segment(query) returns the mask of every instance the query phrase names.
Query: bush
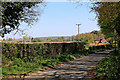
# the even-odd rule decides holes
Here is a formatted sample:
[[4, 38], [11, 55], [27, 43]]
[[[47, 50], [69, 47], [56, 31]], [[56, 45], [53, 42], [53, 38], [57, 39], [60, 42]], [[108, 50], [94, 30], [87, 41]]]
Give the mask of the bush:
[[104, 49], [102, 50], [108, 49], [112, 49], [114, 47], [110, 44], [105, 45], [95, 46], [89, 47], [90, 52], [91, 50], [95, 50]]
[[78, 51], [82, 51], [86, 50], [84, 48], [85, 43], [77, 42], [73, 42], [75, 43], [49, 43], [33, 44], [16, 44], [10, 43], [12, 44], [8, 43], [3, 43], [2, 46], [2, 51], [3, 55], [9, 58], [10, 59], [14, 58], [18, 57], [16, 58], [21, 58], [25, 60], [25, 61], [29, 60], [27, 61], [33, 61], [34, 57], [37, 57], [39, 55], [43, 56], [45, 58], [50, 56], [51, 55], [55, 55], [65, 53], [73, 53]]
[[118, 52], [117, 56], [114, 52], [115, 51], [112, 52], [106, 56], [103, 60], [100, 61], [96, 68], [94, 68], [94, 72], [98, 78], [103, 79], [109, 79], [107, 78], [111, 79], [118, 80], [120, 75], [120, 55]]
[[91, 47], [91, 49], [90, 50], [86, 50], [84, 45], [86, 44], [84, 43], [78, 42], [74, 42], [72, 43], [49, 43], [33, 44], [17, 44], [3, 43], [2, 49], [3, 55], [2, 59], [4, 60], [2, 61], [3, 67], [3, 76], [6, 76], [11, 74], [16, 75], [16, 74], [21, 75], [19, 74], [25, 73], [25, 74], [39, 70], [43, 70], [47, 68], [48, 67], [53, 67], [54, 65], [61, 64], [63, 62], [67, 62], [74, 59], [78, 58], [82, 56], [88, 55], [90, 52], [93, 53], [95, 49], [96, 50], [103, 48], [101, 47]]

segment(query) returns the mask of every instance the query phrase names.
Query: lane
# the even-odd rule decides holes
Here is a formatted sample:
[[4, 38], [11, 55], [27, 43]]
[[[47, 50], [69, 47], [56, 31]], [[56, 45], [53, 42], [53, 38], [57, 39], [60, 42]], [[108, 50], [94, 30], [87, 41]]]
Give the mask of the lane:
[[63, 65], [57, 67], [53, 69], [51, 69], [47, 71], [43, 72], [39, 71], [38, 73], [30, 75], [31, 76], [27, 76], [24, 78], [28, 79], [26, 78], [33, 79], [38, 79], [36, 78], [48, 80], [55, 79], [61, 80], [62, 79], [66, 80], [71, 79], [81, 79], [86, 75], [88, 71], [94, 68], [98, 62], [108, 54], [111, 50], [107, 50], [107, 51], [100, 52], [88, 55], [78, 59], [74, 60]]

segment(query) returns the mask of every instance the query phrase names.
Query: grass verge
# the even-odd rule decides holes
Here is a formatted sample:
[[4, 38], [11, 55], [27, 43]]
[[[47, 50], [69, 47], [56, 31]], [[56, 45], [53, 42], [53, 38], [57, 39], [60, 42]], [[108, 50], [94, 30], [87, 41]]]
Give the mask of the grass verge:
[[119, 77], [120, 79], [120, 51], [117, 51], [115, 55], [115, 51], [113, 51], [109, 53], [105, 58], [100, 61], [98, 65], [94, 68], [94, 73], [97, 79], [102, 80], [120, 80]]
[[66, 62], [79, 58], [83, 56], [85, 56], [89, 54], [101, 51], [103, 51], [106, 49], [100, 49], [98, 50], [84, 51], [80, 52], [70, 53], [65, 53], [56, 55], [52, 55], [46, 58], [43, 58], [43, 56], [39, 56], [34, 58], [34, 60], [30, 61], [26, 61], [26, 58], [25, 60], [20, 58], [14, 58], [10, 59], [6, 57], [3, 55], [2, 58], [3, 59], [2, 62], [3, 60], [2, 65], [2, 75], [3, 77], [16, 76], [20, 77], [24, 75], [28, 75], [28, 74], [33, 72], [46, 70], [47, 68], [51, 68], [59, 64], [61, 64], [65, 62]]
[[[20, 76], [21, 74], [26, 75], [29, 73], [31, 73], [37, 71], [42, 71], [48, 68], [50, 68], [56, 65], [61, 64], [64, 62], [67, 62], [73, 60], [77, 58], [79, 58], [83, 56], [87, 55], [87, 52], [77, 52], [73, 54], [71, 53], [66, 53], [58, 55], [52, 56], [52, 55], [48, 58], [46, 58], [42, 59], [42, 56], [40, 57], [33, 58], [36, 59], [32, 62], [24, 61], [24, 59], [18, 58], [12, 58], [11, 60], [6, 57], [3, 55], [2, 58], [3, 59], [2, 66], [2, 73], [3, 77], [16, 76]], [[38, 59], [39, 58], [41, 59]]]

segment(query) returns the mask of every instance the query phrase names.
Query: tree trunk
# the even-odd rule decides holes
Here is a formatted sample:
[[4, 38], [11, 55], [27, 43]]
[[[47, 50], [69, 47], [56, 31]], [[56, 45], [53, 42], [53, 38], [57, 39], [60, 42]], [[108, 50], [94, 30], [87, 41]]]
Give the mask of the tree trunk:
[[120, 40], [118, 40], [118, 48], [120, 51]]

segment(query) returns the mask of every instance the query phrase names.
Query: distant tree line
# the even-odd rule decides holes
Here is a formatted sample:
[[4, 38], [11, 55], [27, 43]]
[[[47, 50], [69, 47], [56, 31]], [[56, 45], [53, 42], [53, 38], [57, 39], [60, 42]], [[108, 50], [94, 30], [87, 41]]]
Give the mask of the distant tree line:
[[38, 38], [34, 38], [33, 41], [34, 42], [61, 42], [68, 41], [72, 41], [72, 37], [67, 37], [63, 36], [61, 37], [57, 37], [53, 38], [51, 37], [41, 38], [43, 37]]
[[[65, 37], [67, 36], [55, 37], [42, 37], [34, 38], [30, 36], [23, 36], [23, 40], [22, 38], [21, 41], [28, 42], [60, 42], [73, 41], [78, 41], [88, 43], [94, 43], [95, 37], [105, 37], [106, 40], [110, 43], [112, 43], [114, 41], [114, 37], [107, 37], [101, 32], [103, 31], [97, 31], [95, 30], [89, 33], [83, 33], [78, 35], [70, 36]], [[9, 38], [5, 40], [11, 41], [16, 39], [14, 38], [15, 39], [10, 38]]]
[[111, 43], [114, 39], [114, 37], [107, 37], [101, 32], [103, 31], [97, 31], [95, 30], [89, 33], [83, 33], [81, 34], [68, 37], [62, 36], [63, 37], [58, 37], [54, 38], [50, 37], [46, 38], [48, 37], [44, 38], [39, 37], [41, 38], [35, 38], [34, 37], [33, 42], [58, 42], [71, 41], [78, 41], [88, 43], [94, 43], [95, 37], [105, 37], [106, 40]]
[[113, 43], [111, 42], [115, 39], [113, 37], [109, 37], [109, 38], [105, 36], [102, 32], [103, 31], [97, 31], [95, 30], [89, 33], [84, 33], [74, 36], [74, 40], [88, 43], [94, 43], [95, 37], [105, 37], [105, 38], [109, 43]]

